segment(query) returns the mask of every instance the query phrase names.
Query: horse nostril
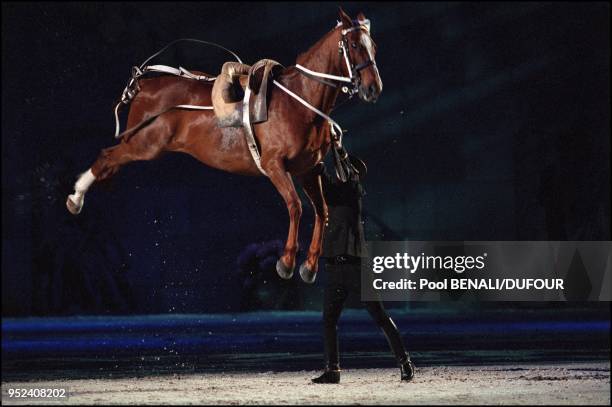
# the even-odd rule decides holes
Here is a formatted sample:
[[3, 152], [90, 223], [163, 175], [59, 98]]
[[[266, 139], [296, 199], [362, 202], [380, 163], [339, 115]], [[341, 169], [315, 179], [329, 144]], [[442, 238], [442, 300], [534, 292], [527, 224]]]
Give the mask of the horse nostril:
[[371, 84], [368, 88], [368, 95], [371, 96], [375, 96], [376, 94], [376, 88], [374, 84]]

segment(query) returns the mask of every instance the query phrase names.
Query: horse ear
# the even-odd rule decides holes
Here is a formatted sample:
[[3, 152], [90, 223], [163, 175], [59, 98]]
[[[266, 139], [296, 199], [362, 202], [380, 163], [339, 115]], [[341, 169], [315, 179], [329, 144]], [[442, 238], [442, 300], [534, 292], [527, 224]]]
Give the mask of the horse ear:
[[344, 28], [349, 28], [353, 26], [352, 21], [350, 17], [346, 14], [342, 8], [343, 7], [339, 7], [339, 14], [340, 20]]
[[358, 23], [365, 26], [368, 32], [369, 32], [371, 28], [371, 24], [369, 19], [367, 19], [365, 15], [361, 12], [360, 12], [357, 17], [357, 19]]

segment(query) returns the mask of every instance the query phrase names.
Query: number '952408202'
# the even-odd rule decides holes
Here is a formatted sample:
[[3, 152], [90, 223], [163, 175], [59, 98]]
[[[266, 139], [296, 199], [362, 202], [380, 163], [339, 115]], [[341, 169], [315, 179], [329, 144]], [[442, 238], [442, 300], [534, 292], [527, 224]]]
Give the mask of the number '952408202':
[[21, 387], [17, 388], [8, 388], [4, 389], [3, 394], [3, 399], [7, 398], [12, 399], [64, 399], [68, 398], [68, 392], [66, 388], [30, 388]]

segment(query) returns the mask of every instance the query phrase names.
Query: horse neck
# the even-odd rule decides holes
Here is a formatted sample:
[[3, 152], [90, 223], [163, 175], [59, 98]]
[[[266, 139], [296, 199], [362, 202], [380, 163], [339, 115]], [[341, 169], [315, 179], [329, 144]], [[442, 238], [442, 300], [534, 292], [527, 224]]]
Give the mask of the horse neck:
[[[341, 69], [340, 59], [338, 53], [338, 42], [340, 38], [338, 29], [334, 29], [311, 47], [309, 50], [299, 55], [296, 62], [301, 65], [313, 71], [335, 75], [344, 75]], [[302, 92], [301, 96], [315, 107], [327, 114], [333, 110], [339, 89], [325, 84], [304, 75], [299, 75], [298, 80], [301, 86]]]

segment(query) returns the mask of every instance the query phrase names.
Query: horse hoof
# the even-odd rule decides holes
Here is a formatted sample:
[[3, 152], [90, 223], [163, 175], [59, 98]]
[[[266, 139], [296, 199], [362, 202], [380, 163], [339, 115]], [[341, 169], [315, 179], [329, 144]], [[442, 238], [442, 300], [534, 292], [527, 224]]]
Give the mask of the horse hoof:
[[78, 205], [68, 196], [66, 203], [66, 206], [69, 212], [74, 215], [78, 215], [81, 211], [83, 205]]
[[289, 267], [285, 266], [281, 259], [279, 259], [276, 264], [276, 270], [278, 274], [281, 278], [287, 280], [292, 278], [294, 269]]
[[299, 272], [301, 277], [303, 281], [309, 284], [313, 284], [316, 278], [317, 272], [316, 270], [310, 270], [306, 265], [306, 263], [303, 263], [300, 267]]

